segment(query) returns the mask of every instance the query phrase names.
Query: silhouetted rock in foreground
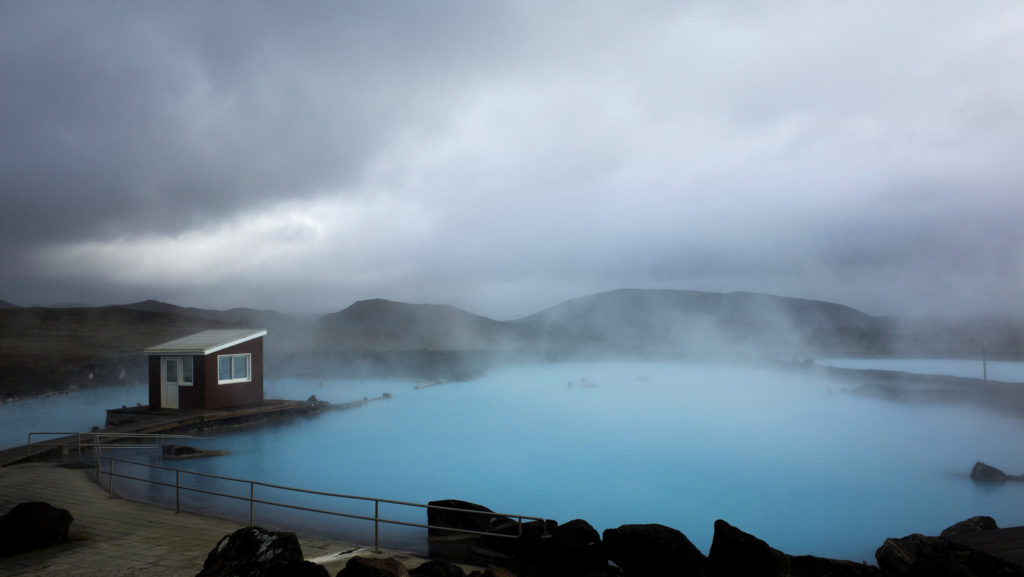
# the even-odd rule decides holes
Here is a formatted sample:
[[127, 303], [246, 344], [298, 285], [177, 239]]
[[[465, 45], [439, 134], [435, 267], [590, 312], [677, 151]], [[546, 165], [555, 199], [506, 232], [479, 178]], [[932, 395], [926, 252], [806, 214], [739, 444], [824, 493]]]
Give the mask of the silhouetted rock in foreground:
[[68, 530], [73, 517], [67, 510], [54, 507], [44, 502], [28, 502], [18, 504], [0, 519], [0, 556], [16, 555], [33, 549], [49, 547], [68, 541]]
[[714, 524], [714, 535], [708, 558], [708, 568], [713, 575], [784, 576], [789, 575], [789, 559], [785, 554], [771, 547], [764, 541], [740, 530], [721, 520], [716, 520]]
[[553, 521], [542, 522], [536, 521], [523, 525], [523, 535], [517, 539], [503, 539], [500, 543], [495, 537], [486, 541], [492, 546], [505, 545], [501, 550], [511, 557], [504, 566], [518, 575], [545, 577], [597, 577], [618, 573], [612, 572], [602, 546], [600, 534], [586, 521], [578, 519], [559, 525]]
[[462, 568], [454, 564], [439, 560], [430, 560], [417, 567], [410, 572], [412, 577], [465, 577], [465, 573]]
[[[443, 527], [481, 532], [505, 532], [516, 525], [511, 519], [497, 515], [489, 508], [470, 502], [453, 499], [429, 501], [427, 511], [428, 524], [432, 527]], [[445, 538], [473, 538], [473, 534], [430, 528], [427, 535], [432, 539]]]
[[984, 516], [976, 516], [955, 524], [945, 529], [940, 533], [940, 537], [947, 538], [970, 533], [998, 529], [996, 522], [992, 517]]
[[716, 520], [714, 527], [714, 536], [708, 559], [709, 574], [716, 576], [775, 577], [875, 577], [880, 575], [879, 568], [861, 563], [811, 556], [791, 556], [771, 547], [764, 541], [733, 526], [722, 520]]
[[937, 576], [977, 577], [998, 576], [1002, 577], [1017, 576], [1024, 576], [1024, 570], [1012, 563], [949, 541], [939, 537], [930, 537], [919, 534], [913, 534], [898, 539], [890, 538], [877, 550], [875, 556], [879, 566], [885, 576]]
[[976, 481], [993, 482], [1001, 482], [1015, 480], [1020, 481], [1024, 480], [1024, 475], [1009, 475], [997, 468], [979, 461], [972, 467], [971, 478]]
[[816, 557], [812, 556], [789, 556], [790, 568], [789, 576], [794, 577], [879, 577], [882, 573], [877, 567], [851, 561]]
[[660, 524], [630, 524], [605, 530], [604, 539], [605, 550], [609, 559], [620, 567], [624, 576], [675, 575], [705, 575], [707, 559], [680, 531]]
[[228, 454], [228, 451], [220, 450], [211, 450], [199, 449], [188, 445], [166, 444], [162, 446], [162, 454], [164, 458], [176, 459], [195, 458], [213, 456], [219, 456]]
[[222, 538], [207, 557], [202, 570], [196, 577], [281, 577], [285, 576], [306, 577], [329, 577], [327, 570], [320, 566], [310, 562], [304, 561], [300, 545], [294, 533], [269, 531], [259, 527], [240, 529]]
[[410, 577], [410, 574], [403, 564], [396, 559], [384, 558], [374, 558], [357, 556], [351, 558], [343, 569], [338, 573], [336, 577]]

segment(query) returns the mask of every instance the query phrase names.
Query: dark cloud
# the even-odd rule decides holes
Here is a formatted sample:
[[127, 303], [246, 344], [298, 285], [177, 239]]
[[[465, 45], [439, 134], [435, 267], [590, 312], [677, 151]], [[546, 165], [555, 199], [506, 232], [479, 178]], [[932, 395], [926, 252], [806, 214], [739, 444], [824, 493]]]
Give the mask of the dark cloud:
[[[1012, 312], [1013, 295], [1024, 289], [1024, 238], [1017, 225], [1024, 168], [1017, 158], [1024, 147], [1024, 57], [1017, 48], [1024, 12], [1015, 2], [832, 6], [796, 0], [769, 4], [648, 3], [644, 5], [573, 3], [542, 7], [512, 3], [198, 3], [5, 3], [0, 6], [0, 268], [0, 297], [17, 302], [162, 299], [198, 306], [255, 306], [326, 311], [369, 297], [445, 302], [504, 317], [526, 314], [564, 298], [621, 286], [763, 291], [840, 301], [876, 313], [947, 311], [952, 300], [971, 312]], [[211, 288], [232, 282], [230, 294]]]

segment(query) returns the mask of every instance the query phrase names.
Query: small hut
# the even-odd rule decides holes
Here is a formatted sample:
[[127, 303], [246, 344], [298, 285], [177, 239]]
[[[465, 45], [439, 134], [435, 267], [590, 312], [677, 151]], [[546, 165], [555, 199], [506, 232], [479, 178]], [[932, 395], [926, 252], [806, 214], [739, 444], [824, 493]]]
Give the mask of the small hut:
[[263, 338], [268, 332], [262, 329], [215, 329], [204, 331], [148, 348], [144, 352], [149, 358], [149, 405], [151, 409], [214, 409], [261, 404], [263, 400]]

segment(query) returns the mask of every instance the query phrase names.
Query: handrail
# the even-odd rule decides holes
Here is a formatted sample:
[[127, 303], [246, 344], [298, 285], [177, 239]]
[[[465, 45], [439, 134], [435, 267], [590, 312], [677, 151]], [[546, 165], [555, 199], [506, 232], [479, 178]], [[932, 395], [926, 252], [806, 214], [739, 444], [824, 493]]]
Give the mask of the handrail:
[[[200, 437], [182, 434], [155, 434], [133, 433], [99, 432], [47, 432], [29, 432], [27, 440], [27, 455], [31, 456], [33, 444], [32, 439], [33, 435], [61, 435], [65, 437], [76, 436], [76, 442], [60, 442], [62, 439], [50, 439], [57, 442], [40, 441], [35, 444], [39, 447], [54, 447], [77, 446], [79, 450], [84, 447], [101, 445], [105, 448], [152, 448], [159, 445], [121, 445], [106, 443], [101, 443], [100, 438], [123, 439], [151, 439], [161, 442], [165, 439], [182, 439], [209, 440], [211, 437]], [[92, 436], [92, 443], [82, 443], [83, 436]]]
[[[255, 520], [255, 505], [258, 504], [374, 522], [374, 548], [379, 550], [379, 527], [382, 523], [428, 529], [449, 531], [458, 533], [506, 538], [522, 538], [523, 519], [542, 523], [542, 537], [549, 537], [547, 520], [542, 517], [465, 509], [395, 500], [310, 490], [263, 482], [180, 469], [104, 456], [100, 459], [96, 477], [107, 475], [108, 495], [113, 495], [113, 478], [115, 477], [175, 488], [176, 513], [181, 513], [181, 490], [249, 502], [249, 525], [253, 527]], [[380, 516], [381, 503], [410, 507], [448, 511], [477, 515], [515, 519], [517, 528], [516, 535], [418, 523], [393, 519], [387, 519]], [[256, 498], [255, 491], [256, 486], [305, 494], [352, 500], [374, 502], [374, 516], [332, 511]], [[183, 485], [180, 478], [183, 474], [249, 485], [249, 497], [241, 496]], [[172, 472], [176, 475], [174, 483], [134, 476], [114, 471], [114, 463], [119, 463]], [[102, 460], [107, 461], [107, 471], [102, 470]]]

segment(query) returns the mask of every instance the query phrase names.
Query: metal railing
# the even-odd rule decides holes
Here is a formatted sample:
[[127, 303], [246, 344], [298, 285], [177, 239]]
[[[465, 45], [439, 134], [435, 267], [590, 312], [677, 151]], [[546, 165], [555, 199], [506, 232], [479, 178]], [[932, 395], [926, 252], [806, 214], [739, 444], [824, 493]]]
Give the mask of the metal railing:
[[[182, 492], [190, 492], [249, 502], [249, 527], [255, 526], [255, 504], [263, 505], [332, 516], [374, 522], [373, 547], [379, 550], [380, 524], [388, 524], [432, 530], [441, 530], [456, 533], [516, 539], [523, 536], [523, 520], [539, 521], [543, 527], [541, 538], [549, 537], [547, 520], [540, 517], [456, 508], [378, 498], [317, 491], [174, 468], [103, 456], [97, 470], [97, 480], [106, 474], [108, 495], [114, 494], [113, 481], [114, 477], [133, 480], [166, 487], [173, 487], [175, 491], [175, 512], [180, 514]], [[380, 510], [381, 504], [501, 518], [515, 521], [516, 529], [515, 534], [433, 525], [413, 522], [381, 517]], [[286, 491], [293, 493], [374, 503], [374, 516], [339, 512], [257, 498], [256, 487]], [[248, 496], [240, 496], [182, 484], [182, 476], [188, 476], [225, 481], [248, 485]], [[174, 483], [115, 472], [115, 463], [174, 473]], [[102, 461], [106, 461], [107, 469], [102, 470]]]
[[[48, 441], [41, 441], [34, 444], [38, 448], [61, 447], [76, 447], [80, 451], [84, 448], [96, 447], [109, 448], [154, 448], [161, 445], [164, 439], [179, 439], [208, 440], [210, 437], [199, 437], [191, 435], [156, 434], [93, 432], [29, 432], [27, 439], [27, 454], [31, 457], [33, 446], [32, 437], [43, 435], [61, 435], [61, 438]], [[156, 444], [118, 443], [110, 442], [116, 440], [138, 440], [156, 442]], [[74, 441], [67, 441], [68, 437], [75, 437]]]

